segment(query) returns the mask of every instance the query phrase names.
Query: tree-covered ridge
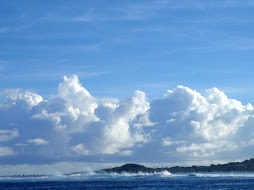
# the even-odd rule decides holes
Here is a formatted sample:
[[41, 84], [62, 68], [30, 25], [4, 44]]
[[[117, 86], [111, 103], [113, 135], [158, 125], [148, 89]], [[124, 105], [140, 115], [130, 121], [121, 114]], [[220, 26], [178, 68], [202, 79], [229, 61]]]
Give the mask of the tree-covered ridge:
[[226, 164], [220, 164], [216, 165], [212, 164], [209, 166], [199, 166], [183, 167], [179, 166], [169, 167], [154, 168], [146, 167], [142, 165], [134, 164], [126, 164], [120, 167], [116, 167], [107, 169], [103, 169], [95, 172], [100, 173], [125, 173], [123, 172], [130, 173], [136, 173], [140, 172], [147, 173], [152, 173], [166, 171], [173, 173], [188, 172], [233, 172], [254, 171], [254, 158], [251, 158], [253, 159], [242, 161], [244, 162], [233, 162]]

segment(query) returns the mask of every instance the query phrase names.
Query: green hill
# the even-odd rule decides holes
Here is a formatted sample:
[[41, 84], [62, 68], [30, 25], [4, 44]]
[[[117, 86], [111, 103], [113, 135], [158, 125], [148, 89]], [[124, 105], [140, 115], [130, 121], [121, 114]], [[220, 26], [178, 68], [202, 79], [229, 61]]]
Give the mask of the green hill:
[[233, 162], [226, 164], [221, 164], [215, 165], [213, 164], [209, 166], [201, 166], [181, 167], [182, 166], [168, 167], [154, 168], [146, 167], [142, 165], [129, 163], [124, 165], [120, 167], [117, 167], [95, 171], [97, 173], [136, 173], [140, 172], [147, 173], [152, 173], [166, 171], [173, 173], [197, 172], [242, 172], [249, 171], [254, 172], [254, 158], [251, 158], [253, 159], [242, 161], [244, 162]]

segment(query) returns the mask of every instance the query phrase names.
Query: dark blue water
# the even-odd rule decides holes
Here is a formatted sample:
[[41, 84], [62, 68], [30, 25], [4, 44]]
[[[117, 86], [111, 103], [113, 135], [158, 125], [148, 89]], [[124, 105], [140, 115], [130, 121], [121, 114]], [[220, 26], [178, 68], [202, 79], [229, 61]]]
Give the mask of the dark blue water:
[[4, 177], [0, 178], [0, 189], [6, 189], [11, 190], [15, 189], [19, 190], [36, 189], [96, 189], [111, 190], [118, 189], [116, 190], [135, 189], [144, 190], [149, 189], [153, 190], [158, 189], [164, 190], [165, 189], [185, 190], [192, 189], [204, 190], [209, 189], [218, 189], [222, 190], [237, 189], [254, 189], [254, 173], [237, 174], [225, 173], [223, 175], [214, 173], [215, 174], [200, 174], [164, 175], [100, 175], [78, 176], [62, 176], [56, 177], [52, 176], [34, 177]]

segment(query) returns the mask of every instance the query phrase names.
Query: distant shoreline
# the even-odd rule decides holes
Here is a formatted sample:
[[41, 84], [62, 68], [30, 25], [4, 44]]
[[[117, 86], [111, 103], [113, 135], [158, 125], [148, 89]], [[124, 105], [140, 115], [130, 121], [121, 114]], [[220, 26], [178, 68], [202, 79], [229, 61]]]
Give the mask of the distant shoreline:
[[197, 166], [183, 167], [179, 166], [169, 167], [159, 167], [155, 168], [147, 167], [142, 165], [136, 164], [131, 163], [120, 166], [122, 167], [117, 167], [99, 170], [95, 171], [95, 173], [119, 173], [117, 174], [124, 173], [137, 173], [141, 172], [144, 173], [155, 173], [160, 172], [167, 171], [171, 173], [179, 173], [206, 172], [254, 172], [254, 158], [240, 162], [232, 162], [225, 164], [218, 164], [216, 165], [212, 164], [209, 166]]

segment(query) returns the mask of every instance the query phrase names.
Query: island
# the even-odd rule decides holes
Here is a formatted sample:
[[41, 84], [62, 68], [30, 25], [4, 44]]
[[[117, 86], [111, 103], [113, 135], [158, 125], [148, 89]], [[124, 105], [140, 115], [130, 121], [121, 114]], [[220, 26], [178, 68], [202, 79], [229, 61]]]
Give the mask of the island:
[[212, 164], [209, 166], [194, 166], [186, 167], [182, 166], [166, 167], [159, 167], [155, 168], [147, 167], [142, 165], [130, 163], [117, 167], [99, 170], [95, 171], [95, 173], [115, 173], [119, 174], [124, 173], [141, 173], [139, 172], [146, 173], [156, 173], [160, 172], [167, 171], [171, 173], [179, 173], [206, 172], [246, 172], [246, 171], [250, 172], [254, 172], [254, 158], [240, 162], [232, 162], [225, 164], [218, 164], [216, 165]]

